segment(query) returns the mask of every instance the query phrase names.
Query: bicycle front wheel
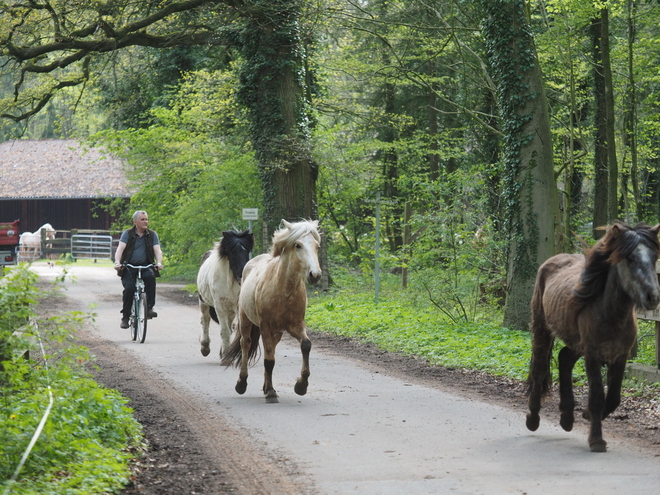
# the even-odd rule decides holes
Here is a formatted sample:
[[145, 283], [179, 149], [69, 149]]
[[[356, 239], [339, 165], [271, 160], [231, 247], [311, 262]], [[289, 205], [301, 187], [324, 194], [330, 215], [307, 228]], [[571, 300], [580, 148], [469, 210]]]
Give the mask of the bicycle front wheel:
[[147, 310], [147, 298], [146, 293], [142, 292], [140, 295], [138, 303], [138, 307], [139, 311], [137, 317], [137, 339], [140, 343], [144, 343], [146, 338], [147, 326], [147, 319], [148, 315]]
[[137, 338], [138, 322], [138, 300], [134, 298], [131, 310], [131, 314], [129, 320], [129, 325], [131, 336], [131, 338], [134, 342]]

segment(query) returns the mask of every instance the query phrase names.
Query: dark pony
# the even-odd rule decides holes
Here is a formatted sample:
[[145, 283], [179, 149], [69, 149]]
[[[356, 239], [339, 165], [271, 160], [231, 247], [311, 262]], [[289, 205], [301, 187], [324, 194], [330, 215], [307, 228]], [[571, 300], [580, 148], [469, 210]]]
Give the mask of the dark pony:
[[[606, 443], [602, 436], [602, 421], [620, 405], [620, 392], [627, 359], [637, 335], [636, 306], [648, 310], [654, 309], [660, 301], [660, 288], [655, 268], [660, 246], [658, 239], [659, 224], [652, 228], [644, 224], [639, 224], [633, 228], [619, 221], [607, 228], [605, 235], [584, 255], [561, 254], [548, 259], [538, 270], [531, 306], [532, 355], [528, 380], [529, 410], [526, 425], [533, 432], [539, 427], [541, 400], [549, 392], [551, 383], [550, 363], [554, 339], [559, 338], [565, 345], [558, 354], [561, 425], [564, 430], [571, 431], [574, 423], [574, 399], [572, 387], [572, 371], [577, 360], [584, 355], [589, 388], [588, 404], [583, 416], [590, 421], [589, 445], [593, 452], [606, 452]], [[607, 396], [605, 394], [601, 373], [602, 366], [607, 366]]]
[[241, 231], [223, 231], [223, 236], [215, 249], [208, 251], [204, 254], [197, 278], [197, 286], [201, 316], [202, 333], [200, 337], [201, 351], [202, 355], [207, 356], [210, 352], [209, 322], [211, 318], [220, 325], [221, 329], [222, 346], [220, 350], [220, 358], [229, 346], [233, 321], [235, 317], [243, 269], [248, 260], [254, 244], [253, 234], [249, 230]]

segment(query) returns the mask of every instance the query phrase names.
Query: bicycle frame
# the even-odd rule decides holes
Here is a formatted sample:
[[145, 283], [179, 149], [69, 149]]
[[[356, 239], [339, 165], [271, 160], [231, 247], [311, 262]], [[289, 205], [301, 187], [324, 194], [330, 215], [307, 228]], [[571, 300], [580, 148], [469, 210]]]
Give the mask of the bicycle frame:
[[131, 331], [132, 340], [144, 343], [146, 338], [147, 322], [148, 317], [147, 313], [148, 309], [144, 282], [142, 276], [142, 270], [148, 269], [154, 266], [154, 264], [139, 266], [135, 266], [124, 262], [125, 267], [137, 269], [136, 284], [129, 323], [129, 327]]

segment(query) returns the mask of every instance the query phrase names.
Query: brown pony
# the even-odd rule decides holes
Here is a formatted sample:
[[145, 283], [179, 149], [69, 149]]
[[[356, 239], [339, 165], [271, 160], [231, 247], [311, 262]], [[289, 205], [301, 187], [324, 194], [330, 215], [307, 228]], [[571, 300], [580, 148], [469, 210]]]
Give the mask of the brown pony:
[[[644, 224], [639, 224], [633, 228], [618, 221], [608, 228], [605, 235], [584, 255], [561, 254], [548, 259], [538, 270], [531, 308], [532, 355], [528, 380], [529, 408], [526, 423], [529, 430], [534, 431], [539, 427], [541, 400], [548, 393], [551, 381], [550, 361], [554, 339], [559, 338], [565, 345], [558, 354], [561, 425], [564, 430], [571, 431], [574, 421], [574, 399], [572, 387], [572, 370], [577, 360], [584, 355], [589, 389], [588, 405], [583, 417], [590, 420], [589, 444], [592, 452], [606, 452], [606, 443], [602, 436], [602, 421], [617, 408], [620, 402], [620, 391], [628, 354], [636, 339], [637, 332], [636, 307], [652, 310], [660, 303], [660, 289], [655, 268], [659, 249], [658, 234], [660, 224], [652, 228]], [[602, 366], [607, 366], [607, 395], [605, 395], [601, 372]]]
[[263, 391], [268, 402], [277, 402], [277, 395], [272, 383], [272, 373], [275, 362], [275, 349], [285, 331], [300, 342], [303, 361], [301, 375], [293, 388], [298, 395], [304, 395], [308, 388], [310, 343], [304, 321], [307, 302], [306, 283], [318, 283], [322, 274], [318, 260], [318, 249], [320, 242], [317, 220], [290, 223], [283, 220], [283, 227], [275, 232], [270, 254], [263, 254], [252, 259], [245, 265], [239, 299], [238, 327], [235, 337], [221, 362], [225, 366], [240, 366], [239, 378], [234, 390], [243, 395], [247, 388], [248, 364], [256, 359], [260, 337], [263, 341], [265, 376]]

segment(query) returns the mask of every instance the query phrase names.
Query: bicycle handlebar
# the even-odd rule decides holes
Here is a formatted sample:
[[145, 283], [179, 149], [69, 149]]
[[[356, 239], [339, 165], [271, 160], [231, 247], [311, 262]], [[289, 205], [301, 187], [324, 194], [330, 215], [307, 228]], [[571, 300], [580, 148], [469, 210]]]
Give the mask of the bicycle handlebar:
[[136, 269], [146, 269], [156, 266], [152, 263], [147, 265], [141, 266], [135, 266], [126, 262], [122, 264], [124, 266]]

